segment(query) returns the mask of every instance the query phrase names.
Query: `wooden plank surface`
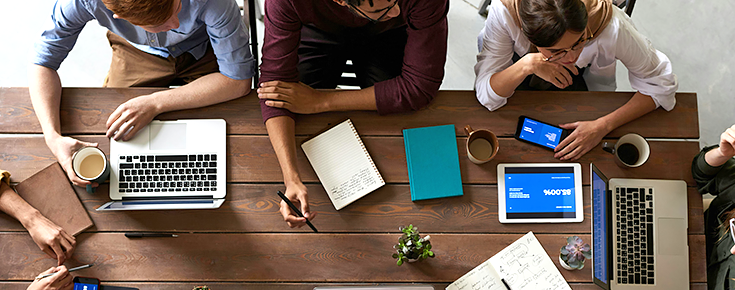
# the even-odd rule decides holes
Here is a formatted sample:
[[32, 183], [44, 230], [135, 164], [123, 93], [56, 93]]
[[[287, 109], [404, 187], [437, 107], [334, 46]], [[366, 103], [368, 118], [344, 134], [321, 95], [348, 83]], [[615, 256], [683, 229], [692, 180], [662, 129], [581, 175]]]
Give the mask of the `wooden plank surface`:
[[[203, 282], [199, 283], [191, 282], [159, 282], [155, 283], [133, 282], [107, 282], [103, 281], [102, 286], [107, 285], [125, 287], [132, 287], [140, 289], [175, 290], [187, 290], [192, 289], [197, 286], [207, 285], [214, 290], [240, 290], [244, 289], [253, 290], [273, 290], [277, 289], [286, 290], [312, 290], [316, 287], [357, 286], [375, 286], [398, 285], [431, 285], [436, 290], [445, 289], [450, 283], [439, 283], [425, 284], [421, 283], [415, 284], [375, 283], [368, 284], [364, 283], [278, 283], [249, 283]], [[25, 290], [30, 282], [0, 282], [0, 288], [8, 290]], [[577, 290], [599, 290], [599, 287], [590, 283], [569, 283], [572, 289]], [[703, 290], [707, 289], [706, 283], [700, 283], [692, 282], [690, 288], [694, 290]]]
[[[183, 234], [176, 238], [127, 239], [120, 233], [80, 234], [75, 254], [68, 265], [95, 263], [94, 267], [79, 271], [77, 275], [96, 277], [108, 281], [150, 281], [287, 282], [291, 281], [308, 282], [389, 282], [450, 283], [458, 278], [522, 236], [522, 234], [432, 234], [431, 239], [436, 258], [398, 267], [391, 256], [398, 234]], [[40, 251], [27, 235], [12, 233], [0, 233], [3, 245], [0, 249], [0, 269], [8, 270], [0, 273], [0, 280], [26, 280], [57, 263]], [[705, 282], [704, 247], [690, 247], [690, 278], [691, 282]], [[558, 249], [566, 243], [566, 235], [540, 234], [536, 236], [558, 268]], [[591, 266], [579, 271], [560, 271], [568, 282], [591, 282]], [[703, 244], [703, 235], [689, 235], [689, 245]], [[589, 241], [589, 235], [580, 235], [583, 239]]]
[[[574, 122], [580, 120], [593, 120], [615, 110], [629, 100], [633, 93], [599, 92], [544, 92], [518, 91], [508, 101], [507, 105], [494, 112], [490, 112], [478, 103], [473, 91], [441, 91], [428, 107], [416, 112], [381, 116], [374, 112], [332, 112], [298, 118], [296, 134], [307, 135], [317, 132], [329, 124], [349, 116], [362, 135], [401, 135], [401, 129], [446, 124], [457, 124], [457, 135], [464, 136], [462, 128], [466, 124], [493, 131], [500, 136], [512, 136], [519, 115], [525, 114], [554, 124]], [[94, 88], [64, 88], [62, 92], [61, 109], [62, 134], [99, 134], [105, 132], [105, 121], [118, 105], [136, 96], [150, 94], [161, 88], [136, 88], [116, 89]], [[676, 93], [677, 104], [671, 112], [659, 109], [611, 132], [610, 137], [618, 137], [630, 132], [635, 132], [650, 138], [688, 138], [695, 139], [699, 137], [696, 93]], [[228, 134], [266, 134], [262, 121], [259, 104], [255, 92], [249, 95], [229, 102], [208, 107], [162, 114], [157, 118], [164, 120], [182, 118], [224, 118], [228, 124]], [[40, 133], [41, 129], [32, 108], [27, 88], [0, 88], [0, 121], [0, 128], [6, 133]]]
[[[358, 233], [382, 233], [396, 231], [399, 226], [413, 224], [420, 227], [422, 232], [459, 233], [514, 233], [521, 234], [530, 231], [537, 233], [572, 233], [589, 234], [591, 230], [591, 212], [589, 187], [584, 187], [584, 210], [585, 218], [582, 223], [538, 224], [502, 224], [498, 222], [497, 195], [497, 186], [471, 185], [464, 186], [464, 196], [413, 202], [410, 198], [410, 188], [406, 185], [387, 185], [339, 211], [335, 210], [320, 184], [307, 185], [311, 209], [319, 214], [313, 222], [320, 232]], [[299, 230], [290, 229], [283, 220], [278, 210], [280, 201], [275, 192], [283, 189], [281, 185], [271, 184], [256, 185], [250, 184], [229, 184], [227, 200], [220, 209], [212, 210], [182, 211], [122, 211], [98, 212], [94, 210], [109, 200], [107, 185], [103, 185], [96, 194], [89, 194], [82, 188], [76, 187], [78, 195], [87, 209], [96, 226], [86, 232], [133, 231], [258, 233], [273, 232], [292, 233], [296, 231], [311, 232], [307, 226]], [[704, 234], [701, 195], [691, 186], [688, 191], [690, 209], [688, 234]], [[0, 231], [25, 231], [18, 222], [0, 212]]]
[[[583, 165], [583, 184], [589, 184], [589, 163], [593, 162], [610, 178], [619, 177], [638, 178], [673, 179], [685, 180], [691, 187], [695, 185], [691, 173], [691, 160], [699, 151], [698, 142], [677, 142], [651, 141], [651, 156], [644, 166], [636, 168], [623, 168], [616, 165], [612, 155], [597, 147], [577, 161]], [[282, 174], [275, 154], [267, 136], [228, 136], [227, 157], [228, 169], [227, 182], [282, 182]], [[552, 156], [552, 151], [509, 138], [501, 138], [499, 154], [490, 162], [480, 165], [473, 164], [467, 157], [464, 149], [466, 138], [460, 137], [458, 141], [460, 167], [463, 183], [470, 184], [497, 184], [497, 163], [560, 162]], [[0, 159], [4, 170], [9, 170], [14, 175], [10, 178], [16, 182], [21, 181], [55, 161], [53, 156], [41, 136], [24, 136], [4, 135], [0, 140]], [[362, 137], [364, 143], [385, 180], [390, 183], [408, 183], [408, 177], [403, 137]], [[297, 161], [302, 180], [306, 182], [319, 182], [301, 149], [299, 147]], [[98, 142], [101, 149], [109, 154], [109, 140], [102, 136], [73, 136], [83, 141]]]

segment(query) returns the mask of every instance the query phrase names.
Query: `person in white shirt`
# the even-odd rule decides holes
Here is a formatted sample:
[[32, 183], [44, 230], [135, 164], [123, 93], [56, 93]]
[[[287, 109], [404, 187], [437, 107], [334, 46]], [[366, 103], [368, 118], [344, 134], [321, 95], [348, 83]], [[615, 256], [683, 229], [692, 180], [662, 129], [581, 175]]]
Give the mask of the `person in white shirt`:
[[[668, 57], [654, 48], [649, 40], [638, 32], [628, 16], [608, 0], [501, 0], [492, 2], [489, 8], [486, 24], [478, 37], [479, 60], [475, 66], [476, 79], [475, 83], [476, 95], [481, 104], [491, 111], [502, 107], [522, 83], [547, 82], [559, 89], [563, 89], [579, 85], [574, 82], [585, 82], [582, 87], [594, 91], [614, 91], [616, 87], [615, 78], [615, 60], [620, 60], [628, 69], [631, 86], [637, 91], [627, 103], [614, 111], [595, 120], [573, 122], [559, 126], [574, 131], [556, 147], [554, 157], [563, 160], [576, 160], [596, 146], [604, 136], [614, 129], [660, 107], [668, 111], [675, 106], [675, 94], [678, 84]], [[521, 58], [513, 62], [514, 53]]]

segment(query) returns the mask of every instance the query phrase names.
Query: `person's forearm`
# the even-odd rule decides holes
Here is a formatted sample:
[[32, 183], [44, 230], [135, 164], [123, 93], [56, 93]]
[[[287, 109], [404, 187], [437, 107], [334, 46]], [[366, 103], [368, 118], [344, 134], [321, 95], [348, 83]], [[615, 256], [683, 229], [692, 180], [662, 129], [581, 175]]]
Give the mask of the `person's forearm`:
[[47, 143], [48, 144], [50, 140], [61, 136], [60, 121], [59, 113], [61, 94], [62, 89], [60, 79], [57, 72], [49, 68], [33, 64], [29, 69], [29, 93], [34, 110], [40, 124]]
[[377, 109], [376, 100], [374, 87], [373, 86], [359, 90], [343, 90], [323, 91], [324, 95], [325, 103], [323, 112], [334, 111], [345, 111], [368, 110], [376, 111]]
[[31, 222], [35, 216], [40, 215], [40, 213], [23, 199], [5, 182], [0, 182], [0, 211], [4, 212], [10, 216], [20, 221], [23, 226], [27, 228], [31, 226]]
[[714, 148], [706, 153], [705, 156], [705, 160], [707, 164], [713, 167], [718, 167], [723, 165], [724, 164], [734, 156], [729, 156], [723, 155], [719, 148]]
[[188, 84], [175, 89], [162, 91], [149, 95], [150, 97], [155, 98], [157, 113], [161, 113], [207, 106], [231, 100], [246, 95], [250, 92], [251, 84], [251, 79], [241, 80], [234, 80], [219, 73], [211, 73], [200, 78]]
[[297, 166], [296, 158], [295, 131], [295, 124], [294, 120], [287, 116], [279, 116], [268, 119], [265, 123], [271, 143], [278, 159], [286, 186], [290, 184], [301, 183], [301, 181]]
[[614, 111], [596, 120], [603, 124], [608, 133], [609, 132], [650, 112], [656, 109], [656, 105], [652, 98], [637, 91], [628, 102]]
[[529, 58], [524, 57], [509, 67], [502, 71], [496, 73], [491, 76], [489, 83], [494, 92], [500, 96], [506, 98], [510, 97], [519, 85], [523, 82], [525, 78], [533, 73], [529, 62]]

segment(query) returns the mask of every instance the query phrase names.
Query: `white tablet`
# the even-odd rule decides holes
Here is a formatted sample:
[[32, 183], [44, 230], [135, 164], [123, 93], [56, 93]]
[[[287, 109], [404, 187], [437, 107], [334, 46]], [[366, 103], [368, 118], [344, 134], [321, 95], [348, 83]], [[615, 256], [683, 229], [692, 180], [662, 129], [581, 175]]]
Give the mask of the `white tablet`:
[[581, 165], [577, 163], [520, 163], [516, 164], [498, 164], [497, 168], [498, 182], [498, 197], [499, 219], [500, 223], [551, 223], [582, 222], [584, 217], [583, 208], [583, 198]]

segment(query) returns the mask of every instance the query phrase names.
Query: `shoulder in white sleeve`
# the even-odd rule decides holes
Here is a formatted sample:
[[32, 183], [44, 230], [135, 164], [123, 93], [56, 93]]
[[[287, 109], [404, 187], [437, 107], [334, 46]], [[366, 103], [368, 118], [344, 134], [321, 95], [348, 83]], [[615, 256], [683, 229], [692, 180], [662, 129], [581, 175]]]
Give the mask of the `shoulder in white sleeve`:
[[476, 76], [475, 84], [476, 96], [479, 102], [489, 110], [493, 111], [501, 107], [506, 104], [507, 100], [496, 93], [490, 85], [489, 81], [492, 75], [507, 68], [511, 65], [516, 41], [513, 37], [514, 33], [511, 31], [515, 25], [509, 12], [505, 6], [499, 1], [492, 1], [488, 10], [488, 15], [485, 25], [478, 36], [478, 45], [479, 53], [477, 56], [477, 62], [474, 68]]
[[614, 7], [614, 16], [613, 21], [619, 21], [619, 29], [617, 37], [615, 49], [616, 57], [625, 65], [629, 72], [629, 78], [632, 88], [643, 94], [651, 96], [657, 107], [660, 106], [667, 110], [672, 110], [676, 103], [675, 94], [678, 88], [678, 82], [669, 59], [665, 54], [655, 49], [649, 39], [637, 31], [631, 20], [623, 11]]

